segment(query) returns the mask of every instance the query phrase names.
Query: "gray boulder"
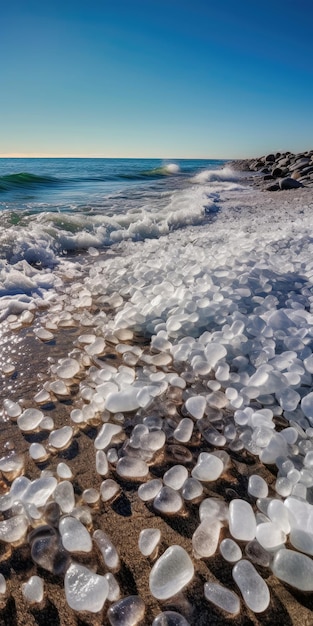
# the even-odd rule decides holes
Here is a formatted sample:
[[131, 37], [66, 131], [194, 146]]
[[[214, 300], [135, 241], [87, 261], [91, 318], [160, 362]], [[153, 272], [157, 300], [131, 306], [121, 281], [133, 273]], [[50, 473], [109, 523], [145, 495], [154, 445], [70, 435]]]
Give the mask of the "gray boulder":
[[295, 179], [290, 177], [287, 177], [280, 180], [279, 181], [279, 188], [282, 190], [286, 190], [293, 189], [301, 187], [303, 187], [302, 183]]

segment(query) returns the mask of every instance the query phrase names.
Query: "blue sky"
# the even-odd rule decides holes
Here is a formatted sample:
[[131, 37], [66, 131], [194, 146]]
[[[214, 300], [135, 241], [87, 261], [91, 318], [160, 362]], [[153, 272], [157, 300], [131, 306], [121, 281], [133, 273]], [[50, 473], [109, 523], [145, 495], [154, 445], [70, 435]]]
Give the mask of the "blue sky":
[[11, 0], [1, 8], [0, 52], [1, 56], [0, 155], [59, 156], [234, 158], [257, 156], [273, 150], [301, 151], [313, 148], [313, 0], [225, 0], [213, 2], [206, 0], [73, 0]]

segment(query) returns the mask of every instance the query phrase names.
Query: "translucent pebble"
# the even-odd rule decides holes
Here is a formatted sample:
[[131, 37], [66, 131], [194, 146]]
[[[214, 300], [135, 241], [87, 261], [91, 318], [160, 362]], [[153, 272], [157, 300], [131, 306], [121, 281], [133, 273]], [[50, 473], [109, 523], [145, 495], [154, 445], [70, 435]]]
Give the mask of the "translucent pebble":
[[183, 485], [181, 490], [181, 494], [184, 500], [189, 501], [195, 500], [201, 496], [203, 492], [203, 487], [200, 481], [192, 477], [190, 477], [185, 481]]
[[290, 445], [295, 444], [298, 438], [298, 431], [293, 427], [290, 427], [286, 428], [281, 431], [281, 435], [286, 439], [287, 443], [292, 444]]
[[281, 528], [272, 522], [265, 522], [258, 525], [256, 529], [256, 539], [265, 550], [270, 551], [275, 550], [285, 543], [286, 539], [286, 535]]
[[104, 575], [107, 581], [109, 586], [108, 599], [110, 602], [114, 602], [118, 600], [120, 597], [121, 593], [119, 585], [116, 579], [113, 574], [110, 572]]
[[6, 581], [3, 574], [1, 572], [0, 575], [0, 596], [5, 594], [6, 592]]
[[144, 484], [140, 485], [138, 489], [138, 495], [141, 500], [145, 502], [152, 501], [156, 496], [162, 488], [163, 484], [161, 479], [152, 479]]
[[203, 500], [200, 505], [199, 510], [199, 516], [201, 521], [207, 517], [211, 518], [215, 518], [221, 521], [228, 521], [228, 507], [226, 503], [221, 498], [211, 497]]
[[120, 487], [118, 483], [114, 480], [112, 479], [107, 479], [101, 483], [100, 490], [100, 495], [102, 502], [106, 502], [110, 500], [116, 496], [119, 492], [120, 491]]
[[103, 530], [97, 529], [93, 534], [93, 538], [99, 549], [102, 555], [104, 562], [108, 569], [117, 570], [119, 566], [120, 562], [118, 554], [116, 549], [109, 537]]
[[187, 399], [185, 403], [185, 407], [188, 412], [194, 419], [198, 420], [202, 418], [204, 414], [204, 412], [206, 405], [206, 401], [205, 397], [201, 396], [195, 396]]
[[73, 487], [72, 483], [66, 480], [64, 480], [58, 484], [55, 490], [54, 495], [54, 499], [60, 507], [63, 513], [70, 513], [75, 506], [75, 496]]
[[220, 458], [215, 455], [205, 452], [199, 454], [196, 466], [193, 469], [191, 473], [193, 477], [200, 481], [204, 482], [217, 480], [224, 471], [224, 467], [223, 463]]
[[43, 600], [44, 592], [44, 587], [42, 578], [36, 575], [31, 576], [27, 583], [22, 584], [22, 593], [27, 602], [31, 604], [35, 603], [39, 603]]
[[178, 593], [192, 580], [194, 573], [194, 566], [187, 552], [180, 545], [171, 545], [157, 561], [154, 565], [151, 571], [149, 581], [150, 590], [153, 596], [160, 600], [167, 600]]
[[42, 341], [51, 341], [54, 337], [54, 335], [49, 331], [43, 328], [39, 328], [34, 330], [34, 334]]
[[313, 425], [313, 392], [310, 392], [310, 393], [303, 397], [301, 401], [301, 408], [304, 414], [308, 419], [310, 423], [310, 425]]
[[264, 580], [258, 573], [252, 563], [246, 560], [240, 560], [233, 568], [232, 575], [242, 594], [244, 600], [246, 604], [253, 612], [258, 613], [265, 611], [269, 604], [270, 600], [270, 596], [268, 587]]
[[13, 517], [7, 519], [0, 522], [0, 540], [9, 543], [13, 543], [21, 540], [24, 536], [28, 528], [28, 520], [26, 516], [22, 514], [20, 514]]
[[284, 582], [302, 591], [313, 591], [313, 560], [305, 555], [289, 549], [281, 549], [275, 554], [272, 566], [272, 570], [275, 576]]
[[206, 558], [214, 555], [217, 550], [220, 532], [222, 526], [221, 522], [215, 519], [205, 518], [200, 524], [195, 531], [192, 537], [192, 543], [194, 556], [198, 559], [202, 558]]
[[72, 439], [73, 435], [73, 430], [71, 426], [65, 426], [61, 428], [53, 431], [49, 435], [48, 441], [49, 445], [56, 449], [63, 449], [69, 445]]
[[173, 437], [178, 441], [182, 443], [186, 443], [186, 442], [190, 441], [193, 431], [194, 426], [194, 422], [189, 418], [183, 418], [180, 422], [178, 426], [176, 428], [173, 433]]
[[110, 607], [107, 614], [111, 626], [135, 626], [143, 620], [145, 612], [145, 605], [142, 599], [138, 595], [129, 596], [117, 602]]
[[68, 389], [64, 382], [62, 380], [58, 380], [56, 381], [52, 381], [49, 386], [49, 389], [57, 396], [61, 396], [61, 397], [70, 395], [69, 394]]
[[60, 365], [56, 368], [56, 374], [62, 379], [70, 379], [74, 377], [79, 372], [80, 368], [80, 366], [77, 360], [72, 358], [65, 358], [60, 361]]
[[229, 529], [232, 536], [236, 539], [244, 541], [249, 541], [254, 539], [256, 531], [256, 522], [253, 510], [249, 503], [240, 499], [233, 499], [229, 505]]
[[40, 391], [34, 396], [34, 401], [38, 404], [43, 404], [50, 401], [50, 395], [48, 391], [44, 389]]
[[40, 423], [39, 428], [40, 426], [40, 431], [42, 431], [46, 430], [51, 432], [54, 428], [54, 420], [49, 416], [45, 417], [44, 417]]
[[114, 436], [118, 435], [122, 431], [122, 427], [120, 425], [109, 423], [105, 423], [101, 428], [94, 442], [95, 448], [98, 450], [107, 448], [110, 444]]
[[64, 584], [67, 603], [74, 611], [88, 611], [95, 613], [100, 612], [108, 596], [109, 588], [109, 584], [105, 577], [98, 575], [89, 569], [77, 563], [71, 563], [66, 572]]
[[178, 490], [182, 487], [188, 476], [188, 471], [186, 467], [178, 464], [169, 469], [163, 476], [163, 480], [164, 484], [172, 488], [173, 489]]
[[22, 413], [22, 409], [18, 403], [8, 399], [3, 400], [3, 407], [7, 415], [12, 419], [18, 418], [21, 413]]
[[97, 450], [96, 455], [96, 470], [97, 472], [100, 476], [104, 476], [108, 474], [109, 469], [107, 457], [104, 451], [102, 450]]
[[160, 541], [161, 537], [161, 530], [154, 528], [150, 528], [148, 529], [144, 529], [140, 532], [138, 544], [140, 552], [145, 556], [150, 556], [153, 552]]
[[139, 389], [134, 387], [130, 387], [129, 389], [125, 390], [115, 393], [109, 393], [105, 401], [105, 408], [112, 413], [125, 412], [133, 411], [139, 408], [140, 404], [137, 398], [138, 393]]
[[231, 539], [227, 538], [225, 538], [220, 544], [220, 552], [224, 559], [229, 562], [234, 562], [239, 561], [242, 557], [242, 552], [240, 548], [236, 542]]
[[45, 525], [44, 526], [40, 526], [31, 532], [28, 539], [31, 545], [31, 554], [32, 560], [46, 570], [56, 575], [64, 574], [69, 562], [69, 555], [63, 548], [59, 534], [53, 526]]
[[98, 490], [94, 488], [88, 488], [83, 491], [82, 496], [82, 501], [91, 506], [96, 504], [99, 500], [100, 498], [100, 494]]
[[267, 497], [268, 493], [268, 486], [266, 482], [261, 476], [256, 475], [252, 475], [249, 477], [248, 486], [248, 493], [253, 496], [257, 498], [260, 498]]
[[270, 563], [271, 559], [271, 555], [260, 545], [256, 539], [255, 539], [245, 545], [245, 553], [248, 558], [253, 562], [264, 567], [268, 567]]
[[301, 396], [294, 389], [286, 387], [280, 390], [275, 394], [278, 401], [283, 410], [288, 411], [295, 411], [301, 399]]
[[21, 431], [26, 432], [31, 432], [37, 429], [41, 421], [44, 417], [44, 414], [38, 409], [29, 408], [24, 411], [17, 419], [17, 423]]
[[211, 367], [214, 367], [219, 360], [223, 358], [227, 355], [227, 351], [224, 346], [214, 342], [210, 342], [212, 343], [208, 343], [205, 349], [205, 356]]
[[2, 457], [0, 460], [0, 471], [5, 475], [17, 475], [23, 471], [25, 463], [23, 455], [14, 452], [10, 452], [7, 456]]
[[273, 499], [269, 503], [267, 509], [267, 515], [270, 519], [270, 520], [276, 524], [276, 526], [280, 527], [284, 533], [288, 534], [290, 531], [290, 525], [288, 511], [284, 504], [281, 500]]
[[149, 474], [149, 469], [145, 461], [134, 457], [122, 457], [118, 462], [116, 468], [117, 474], [123, 478], [135, 480], [139, 480], [144, 478]]
[[290, 495], [292, 490], [293, 484], [288, 478], [284, 477], [278, 477], [275, 483], [275, 489], [277, 493], [283, 497], [286, 497]]
[[211, 582], [207, 582], [204, 586], [204, 594], [206, 599], [228, 613], [235, 615], [239, 613], [240, 609], [240, 601], [237, 595], [220, 584]]
[[298, 529], [296, 528], [291, 531], [289, 539], [291, 545], [301, 552], [303, 552], [309, 555], [313, 556], [313, 534], [304, 530]]
[[52, 494], [54, 492], [57, 485], [57, 479], [51, 476], [44, 476], [31, 482], [26, 491], [23, 499], [30, 504], [32, 503], [36, 505], [34, 506], [40, 507], [45, 505], [48, 499]]
[[72, 472], [70, 468], [66, 463], [62, 462], [59, 462], [57, 466], [57, 475], [62, 479], [71, 479], [73, 476]]
[[175, 490], [167, 486], [163, 486], [156, 496], [153, 501], [153, 505], [155, 510], [161, 513], [166, 514], [173, 514], [177, 513], [182, 509], [183, 505], [183, 501], [179, 493]]
[[76, 424], [84, 424], [86, 421], [86, 417], [83, 411], [79, 409], [73, 409], [70, 414], [71, 420]]
[[101, 337], [97, 337], [94, 342], [90, 344], [85, 348], [86, 352], [89, 356], [94, 356], [99, 355], [103, 353], [105, 349], [105, 340]]
[[89, 533], [85, 527], [80, 521], [73, 517], [69, 516], [60, 519], [59, 530], [61, 535], [63, 547], [69, 552], [90, 552], [92, 548], [92, 542]]
[[48, 457], [47, 452], [43, 445], [38, 443], [32, 443], [29, 449], [29, 453], [32, 459], [39, 462], [44, 460]]
[[190, 623], [186, 620], [184, 616], [174, 611], [164, 611], [157, 616], [154, 620], [151, 626], [190, 626]]

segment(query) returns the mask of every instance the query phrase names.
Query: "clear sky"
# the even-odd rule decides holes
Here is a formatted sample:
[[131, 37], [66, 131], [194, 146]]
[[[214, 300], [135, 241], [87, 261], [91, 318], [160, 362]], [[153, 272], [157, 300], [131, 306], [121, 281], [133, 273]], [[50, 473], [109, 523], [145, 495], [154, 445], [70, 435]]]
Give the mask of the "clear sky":
[[1, 90], [0, 95], [0, 156], [63, 156], [229, 158], [257, 156], [270, 151], [288, 150], [297, 152], [313, 148], [313, 0], [94, 0], [11, 0], [2, 3], [0, 17]]

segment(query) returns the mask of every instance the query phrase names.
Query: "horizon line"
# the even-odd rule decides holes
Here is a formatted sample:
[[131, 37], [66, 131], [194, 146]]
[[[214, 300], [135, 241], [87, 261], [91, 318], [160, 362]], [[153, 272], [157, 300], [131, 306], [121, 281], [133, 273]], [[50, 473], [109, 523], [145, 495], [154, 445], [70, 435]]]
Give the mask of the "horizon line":
[[0, 159], [19, 158], [74, 158], [91, 159], [95, 158], [104, 159], [151, 159], [168, 160], [172, 159], [189, 160], [223, 160], [238, 159], [243, 157], [231, 157], [205, 156], [142, 156], [107, 156], [96, 154], [92, 155], [72, 154], [54, 154], [56, 153], [49, 154], [45, 153], [41, 154], [35, 153], [36, 154], [28, 153], [0, 153]]

